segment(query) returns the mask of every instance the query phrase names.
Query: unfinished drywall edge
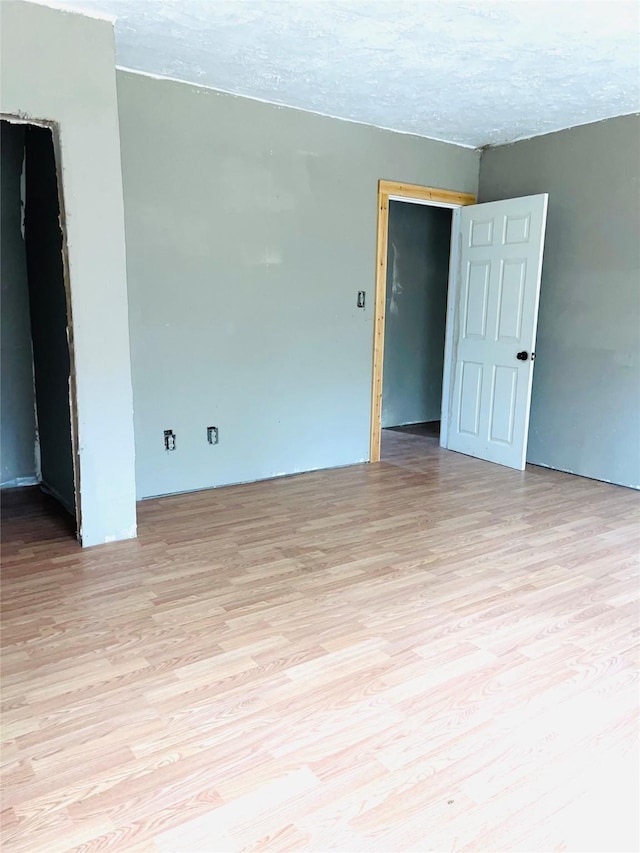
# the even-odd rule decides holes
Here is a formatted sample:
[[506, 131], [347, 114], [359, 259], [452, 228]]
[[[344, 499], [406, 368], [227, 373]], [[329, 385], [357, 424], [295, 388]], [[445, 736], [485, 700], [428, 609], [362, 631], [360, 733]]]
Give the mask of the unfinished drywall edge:
[[[59, 124], [62, 180], [67, 226], [70, 282], [73, 311], [78, 409], [78, 459], [82, 475], [82, 539], [85, 546], [131, 537], [135, 529], [135, 482], [132, 404], [128, 330], [122, 192], [113, 29], [111, 23], [30, 3], [3, 3], [1, 36], [1, 111], [35, 122], [44, 119]], [[105, 353], [110, 355], [105, 370]]]
[[67, 342], [69, 354], [69, 398], [72, 456], [74, 482], [75, 504], [72, 513], [76, 518], [78, 540], [82, 545], [84, 536], [83, 528], [82, 485], [81, 468], [79, 456], [78, 403], [78, 393], [76, 371], [76, 358], [74, 340], [73, 302], [72, 297], [67, 238], [65, 197], [62, 167], [62, 155], [59, 128], [53, 127], [52, 134], [57, 179], [59, 212], [59, 225], [62, 237], [63, 284], [66, 298], [67, 324]]

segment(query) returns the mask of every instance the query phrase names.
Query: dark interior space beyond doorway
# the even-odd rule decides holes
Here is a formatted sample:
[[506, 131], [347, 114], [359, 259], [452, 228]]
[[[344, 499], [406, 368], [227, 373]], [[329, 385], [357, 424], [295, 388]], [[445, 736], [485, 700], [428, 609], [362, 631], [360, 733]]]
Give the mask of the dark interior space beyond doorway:
[[67, 333], [67, 299], [64, 281], [63, 250], [57, 178], [52, 135], [48, 128], [28, 126], [26, 134], [26, 170], [25, 233], [37, 413], [42, 485], [58, 499], [69, 512], [75, 513], [74, 477], [69, 396], [70, 360]]
[[389, 205], [382, 406], [381, 427], [386, 428], [439, 420], [441, 414], [446, 315], [452, 216], [452, 209], [403, 201], [391, 201]]
[[[0, 125], [2, 219], [1, 223], [2, 359], [0, 383], [2, 387], [1, 452], [1, 482], [3, 489], [3, 510], [5, 502], [17, 512], [33, 500], [33, 488], [23, 488], [36, 484], [52, 495], [75, 520], [75, 482], [71, 418], [71, 365], [63, 234], [53, 133], [50, 128], [4, 121]], [[42, 507], [53, 505], [42, 498]], [[24, 497], [14, 493], [25, 491]]]

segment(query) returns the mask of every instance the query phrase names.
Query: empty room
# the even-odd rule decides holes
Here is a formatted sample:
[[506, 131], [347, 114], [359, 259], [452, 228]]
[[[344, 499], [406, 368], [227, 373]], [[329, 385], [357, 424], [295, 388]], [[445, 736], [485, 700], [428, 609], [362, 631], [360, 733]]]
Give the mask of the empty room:
[[410, 0], [0, 0], [0, 249], [1, 839], [6, 853], [217, 853], [221, 851], [637, 851], [640, 843], [640, 16], [637, 0]]

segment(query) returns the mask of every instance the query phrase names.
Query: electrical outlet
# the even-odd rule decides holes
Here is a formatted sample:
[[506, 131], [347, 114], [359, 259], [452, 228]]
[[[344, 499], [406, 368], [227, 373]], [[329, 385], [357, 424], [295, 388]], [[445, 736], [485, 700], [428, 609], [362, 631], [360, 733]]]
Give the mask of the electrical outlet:
[[209, 444], [214, 445], [218, 444], [219, 440], [219, 433], [218, 428], [214, 426], [209, 426], [211, 427], [207, 427], [207, 440]]
[[164, 443], [166, 451], [174, 451], [176, 448], [176, 436], [172, 430], [164, 430]]

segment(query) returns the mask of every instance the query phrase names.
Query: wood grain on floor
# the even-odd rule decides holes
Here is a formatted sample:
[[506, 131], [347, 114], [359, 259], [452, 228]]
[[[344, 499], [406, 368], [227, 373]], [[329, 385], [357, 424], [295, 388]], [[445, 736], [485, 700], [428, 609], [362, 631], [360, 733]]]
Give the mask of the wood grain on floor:
[[435, 440], [394, 431], [384, 434], [384, 462], [144, 502], [139, 505], [139, 539], [83, 551], [43, 507], [4, 513], [2, 558], [2, 839], [5, 853], [75, 851], [169, 851], [638, 850], [639, 495], [629, 490], [534, 467], [520, 473], [438, 449]]

